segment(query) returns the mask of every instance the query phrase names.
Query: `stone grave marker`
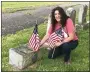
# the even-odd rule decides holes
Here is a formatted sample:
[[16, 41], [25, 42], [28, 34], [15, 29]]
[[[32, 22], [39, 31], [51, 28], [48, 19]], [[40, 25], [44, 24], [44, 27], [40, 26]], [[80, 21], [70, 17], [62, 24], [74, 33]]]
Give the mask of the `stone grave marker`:
[[86, 23], [87, 10], [87, 5], [81, 5], [80, 9], [79, 10], [78, 20], [78, 24], [82, 24], [82, 25]]
[[42, 55], [41, 52], [42, 51], [34, 52], [30, 49], [28, 49], [27, 44], [23, 45], [22, 45], [17, 48], [10, 48], [9, 51], [9, 64], [11, 64], [11, 65], [20, 69], [23, 69], [30, 65], [34, 63], [38, 60], [40, 60]]
[[68, 9], [67, 7], [66, 13], [72, 20], [75, 25], [76, 12], [77, 11], [73, 8], [69, 7]]
[[49, 14], [48, 18], [47, 29], [46, 33], [47, 33], [51, 23], [51, 14]]

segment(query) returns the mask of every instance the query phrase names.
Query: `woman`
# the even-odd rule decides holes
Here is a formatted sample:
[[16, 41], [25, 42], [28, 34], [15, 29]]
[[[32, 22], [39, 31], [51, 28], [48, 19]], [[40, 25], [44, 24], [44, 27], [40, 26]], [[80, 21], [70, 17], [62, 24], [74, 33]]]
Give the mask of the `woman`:
[[[48, 32], [41, 41], [40, 45], [43, 46], [41, 45], [45, 45], [45, 43], [53, 32], [54, 32], [60, 28], [63, 28], [64, 30], [68, 35], [67, 39], [66, 37], [62, 42], [57, 42], [55, 43], [55, 47], [50, 50], [49, 49], [48, 57], [49, 59], [53, 59], [63, 54], [65, 55], [64, 58], [65, 65], [66, 64], [70, 64], [70, 58], [71, 50], [75, 49], [77, 47], [78, 43], [78, 38], [76, 34], [75, 33], [75, 28], [73, 23], [71, 19], [69, 18], [61, 7], [57, 7], [53, 9], [51, 15], [51, 25]], [[53, 58], [52, 56], [53, 53]]]

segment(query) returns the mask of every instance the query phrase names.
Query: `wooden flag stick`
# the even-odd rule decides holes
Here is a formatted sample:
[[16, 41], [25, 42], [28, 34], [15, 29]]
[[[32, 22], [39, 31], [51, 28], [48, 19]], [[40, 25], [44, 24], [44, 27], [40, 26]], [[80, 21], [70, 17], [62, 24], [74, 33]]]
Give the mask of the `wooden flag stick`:
[[37, 24], [37, 19], [36, 21], [36, 26]]

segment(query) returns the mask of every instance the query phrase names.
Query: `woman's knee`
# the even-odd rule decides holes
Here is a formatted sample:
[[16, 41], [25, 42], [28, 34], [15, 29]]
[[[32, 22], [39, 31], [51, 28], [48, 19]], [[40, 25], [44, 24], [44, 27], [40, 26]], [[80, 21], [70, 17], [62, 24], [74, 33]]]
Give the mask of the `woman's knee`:
[[63, 52], [66, 53], [70, 53], [71, 51], [71, 49], [69, 45], [67, 44], [69, 43], [64, 43], [62, 47], [63, 47]]
[[62, 47], [65, 48], [69, 47], [68, 42], [64, 43], [63, 42]]

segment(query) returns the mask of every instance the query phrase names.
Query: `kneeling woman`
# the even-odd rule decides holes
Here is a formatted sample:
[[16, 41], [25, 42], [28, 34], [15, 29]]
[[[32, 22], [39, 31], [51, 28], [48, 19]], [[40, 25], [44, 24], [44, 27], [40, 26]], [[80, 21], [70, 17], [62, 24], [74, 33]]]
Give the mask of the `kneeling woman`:
[[[59, 28], [63, 28], [64, 30], [68, 35], [68, 37], [67, 38], [63, 38], [65, 39], [61, 42], [57, 42], [55, 43], [55, 47], [49, 50], [48, 57], [49, 59], [53, 59], [63, 54], [64, 54], [64, 62], [67, 64], [71, 63], [70, 62], [70, 57], [71, 51], [77, 47], [78, 43], [78, 38], [75, 32], [75, 28], [73, 23], [71, 19], [70, 20], [70, 16], [69, 18], [61, 7], [57, 7], [53, 9], [51, 15], [51, 25], [49, 29], [47, 34], [45, 35], [41, 41], [40, 45], [43, 46], [41, 45], [45, 45], [45, 44], [52, 33], [59, 29]], [[53, 53], [53, 57], [52, 55]], [[47, 45], [48, 47], [48, 44]]]

